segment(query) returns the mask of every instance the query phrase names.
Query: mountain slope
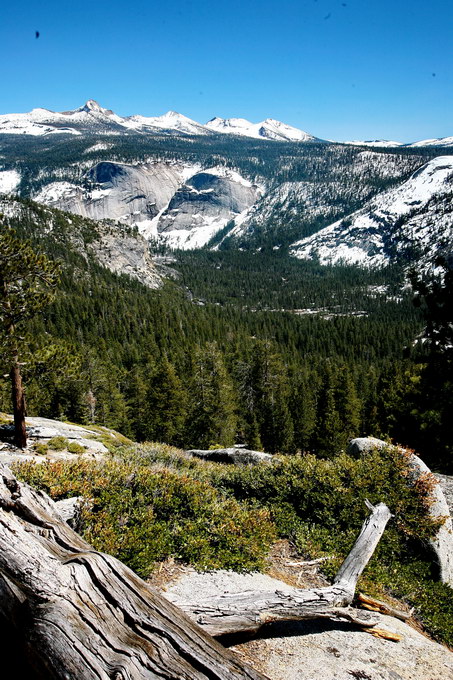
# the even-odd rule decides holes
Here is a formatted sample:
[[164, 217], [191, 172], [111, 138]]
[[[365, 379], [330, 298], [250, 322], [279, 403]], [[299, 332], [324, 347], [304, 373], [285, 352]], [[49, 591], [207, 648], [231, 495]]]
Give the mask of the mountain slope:
[[122, 117], [110, 110], [102, 107], [94, 100], [88, 100], [84, 105], [72, 111], [56, 112], [41, 108], [37, 108], [28, 113], [8, 114], [0, 115], [0, 134], [24, 134], [34, 136], [46, 136], [56, 134], [69, 134], [73, 135], [90, 134], [123, 134], [127, 133], [148, 134], [163, 134], [174, 133], [184, 135], [210, 135], [226, 132], [242, 136], [280, 141], [299, 142], [315, 141], [316, 138], [300, 130], [273, 119], [267, 119], [261, 123], [253, 124], [241, 119], [231, 119], [227, 121], [216, 118], [204, 125], [174, 111], [169, 111], [164, 115], [153, 117], [138, 115]]
[[216, 117], [207, 122], [205, 127], [212, 131], [219, 133], [256, 138], [263, 138], [281, 141], [302, 142], [311, 142], [320, 140], [306, 132], [270, 118], [256, 124], [241, 118], [236, 118], [224, 119]]
[[215, 167], [202, 170], [199, 165], [173, 162], [150, 162], [143, 165], [107, 162], [103, 161], [91, 167], [85, 174], [81, 184], [64, 181], [50, 182], [33, 197], [37, 202], [49, 205], [96, 220], [111, 219], [137, 228], [145, 238], [162, 239], [169, 247], [190, 248], [203, 246], [235, 216], [244, 212], [253, 205], [262, 191], [261, 187], [245, 179], [237, 172], [224, 167]]
[[260, 201], [256, 203], [248, 213], [236, 219], [233, 227], [228, 234], [236, 245], [247, 248], [247, 244], [261, 245], [271, 237], [274, 247], [291, 244], [298, 235], [309, 235], [360, 206], [384, 187], [393, 185], [419, 167], [423, 161], [417, 157], [331, 145], [311, 152], [310, 163], [305, 165], [302, 181], [292, 181], [274, 182]]
[[116, 274], [125, 274], [150, 288], [158, 288], [163, 282], [150, 255], [147, 241], [134, 230], [129, 227], [108, 221], [96, 222], [36, 204], [6, 197], [0, 197], [0, 212], [2, 216], [2, 223], [20, 230], [26, 228], [33, 231], [35, 238], [41, 235], [54, 241], [61, 247], [88, 262], [92, 260]]
[[440, 156], [428, 162], [401, 185], [380, 194], [366, 204], [363, 208], [317, 232], [314, 236], [295, 242], [291, 248], [291, 254], [302, 259], [318, 258], [322, 264], [353, 263], [368, 266], [379, 266], [395, 259], [427, 266], [437, 254], [450, 252], [453, 235], [453, 208], [451, 202], [453, 191], [453, 156]]

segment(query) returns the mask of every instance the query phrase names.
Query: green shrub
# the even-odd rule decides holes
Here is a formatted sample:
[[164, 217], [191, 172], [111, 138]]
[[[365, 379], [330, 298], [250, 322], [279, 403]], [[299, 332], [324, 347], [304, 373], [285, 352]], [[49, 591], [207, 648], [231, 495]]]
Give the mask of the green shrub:
[[81, 454], [85, 452], [85, 447], [80, 444], [76, 442], [72, 442], [68, 444], [67, 448], [68, 452], [76, 454]]
[[246, 569], [259, 568], [274, 536], [287, 537], [307, 557], [333, 557], [322, 565], [323, 572], [331, 578], [351, 548], [368, 513], [364, 500], [387, 503], [393, 515], [375, 552], [359, 583], [359, 590], [382, 599], [389, 595], [400, 598], [416, 608], [416, 614], [431, 634], [453, 646], [453, 590], [437, 582], [432, 556], [425, 551], [426, 540], [435, 533], [438, 523], [428, 517], [433, 478], [427, 475], [414, 485], [410, 477], [407, 459], [392, 448], [371, 452], [357, 460], [343, 454], [329, 460], [321, 460], [311, 455], [275, 457], [273, 464], [240, 467], [207, 462], [192, 458], [172, 447], [156, 444], [146, 444], [121, 450], [121, 462], [97, 464], [87, 461], [38, 465], [27, 463], [15, 468], [20, 476], [57, 499], [73, 495], [82, 495], [93, 500], [93, 507], [84, 510], [85, 537], [99, 549], [114, 554], [142, 575], [148, 574], [154, 562], [170, 555], [199, 567]]
[[49, 449], [48, 448], [47, 444], [46, 444], [42, 442], [36, 442], [33, 446], [34, 451], [39, 455], [45, 455], [47, 454]]
[[61, 451], [67, 448], [68, 444], [69, 444], [68, 439], [60, 435], [61, 436], [56, 436], [50, 439], [47, 444], [50, 449], [56, 451]]
[[116, 556], [143, 577], [148, 576], [155, 561], [171, 556], [201, 568], [256, 569], [261, 567], [270, 545], [277, 536], [266, 509], [252, 509], [232, 498], [227, 498], [208, 483], [190, 478], [165, 469], [158, 472], [128, 463], [110, 461], [101, 464], [88, 461], [71, 462], [59, 461], [40, 465], [25, 463], [15, 466], [15, 471], [21, 479], [43, 490], [56, 500], [75, 495], [82, 495], [91, 501], [82, 511], [84, 536], [95, 548]]

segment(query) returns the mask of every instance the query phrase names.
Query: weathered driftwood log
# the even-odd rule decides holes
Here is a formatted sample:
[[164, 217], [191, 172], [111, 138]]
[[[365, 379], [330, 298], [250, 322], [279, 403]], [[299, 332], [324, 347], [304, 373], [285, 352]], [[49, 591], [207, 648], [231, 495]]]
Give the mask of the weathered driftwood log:
[[39, 680], [146, 680], [150, 679], [213, 680], [259, 680], [262, 675], [247, 667], [197, 626], [183, 613], [114, 558], [97, 552], [64, 523], [49, 498], [18, 482], [8, 469], [0, 466], [0, 618], [14, 633]]
[[[435, 519], [440, 518], [444, 520], [435, 537], [430, 540], [430, 544], [437, 557], [441, 581], [453, 588], [453, 524], [448, 505], [440, 484], [435, 479], [427, 465], [415, 454], [407, 451], [403, 448], [397, 447], [402, 454], [408, 454], [413, 481], [428, 476], [432, 476], [434, 484], [431, 494], [433, 502], [429, 510], [430, 516]], [[366, 455], [367, 451], [378, 448], [383, 448], [389, 446], [386, 442], [372, 437], [352, 439], [347, 450], [352, 455]]]
[[230, 448], [223, 448], [208, 450], [201, 450], [195, 449], [186, 451], [186, 453], [199, 458], [210, 461], [238, 465], [253, 465], [265, 462], [268, 463], [274, 460], [272, 454], [241, 448], [232, 447]]
[[386, 505], [381, 503], [374, 507], [369, 504], [371, 514], [365, 521], [361, 531], [351, 551], [337, 573], [332, 586], [305, 590], [295, 588], [289, 592], [273, 591], [275, 592], [249, 591], [239, 594], [225, 594], [219, 597], [202, 600], [197, 597], [197, 601], [185, 602], [172, 598], [179, 608], [183, 609], [190, 617], [212, 635], [216, 636], [247, 631], [255, 632], [264, 624], [280, 620], [295, 620], [323, 618], [353, 622], [362, 626], [374, 626], [377, 620], [372, 614], [349, 608], [354, 596], [357, 581], [372, 555], [391, 515]]

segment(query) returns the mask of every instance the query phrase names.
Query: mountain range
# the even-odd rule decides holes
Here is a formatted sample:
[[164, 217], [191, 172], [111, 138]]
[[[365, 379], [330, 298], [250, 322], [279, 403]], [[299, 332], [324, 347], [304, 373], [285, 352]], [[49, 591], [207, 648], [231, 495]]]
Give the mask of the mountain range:
[[[123, 240], [124, 233], [135, 234], [141, 239], [138, 251], [124, 258], [124, 272], [139, 267], [146, 241], [169, 249], [264, 250], [286, 252], [300, 259], [317, 259], [324, 264], [350, 263], [375, 267], [395, 262], [428, 266], [438, 254], [450, 254], [453, 237], [453, 214], [451, 204], [453, 188], [453, 156], [449, 155], [453, 138], [447, 138], [440, 150], [432, 140], [407, 146], [383, 142], [328, 143], [270, 118], [255, 125], [243, 119], [213, 119], [203, 126], [173, 111], [159, 117], [132, 116], [125, 119], [91, 101], [73, 111], [54, 113], [45, 109], [34, 109], [30, 114], [0, 115], [0, 193], [11, 194], [91, 220], [93, 224], [107, 224], [110, 235], [116, 230], [123, 248], [137, 249]], [[115, 256], [118, 269], [122, 258]], [[118, 244], [109, 248], [118, 251]]]
[[[121, 117], [109, 109], [103, 108], [94, 100], [90, 99], [83, 105], [73, 110], [56, 112], [43, 108], [36, 108], [27, 113], [0, 114], [0, 134], [24, 134], [38, 136], [47, 136], [53, 134], [123, 134], [127, 133], [150, 134], [208, 135], [217, 134], [228, 134], [243, 137], [289, 142], [315, 142], [324, 141], [304, 131], [274, 119], [268, 118], [261, 122], [254, 123], [242, 118], [223, 119], [216, 116], [205, 124], [201, 124], [177, 112], [169, 111], [161, 116], [151, 117], [140, 115]], [[342, 142], [347, 144], [376, 147], [396, 147], [400, 146], [413, 147], [438, 146], [445, 147], [453, 146], [453, 137], [429, 139], [408, 144], [387, 140], [373, 140]]]

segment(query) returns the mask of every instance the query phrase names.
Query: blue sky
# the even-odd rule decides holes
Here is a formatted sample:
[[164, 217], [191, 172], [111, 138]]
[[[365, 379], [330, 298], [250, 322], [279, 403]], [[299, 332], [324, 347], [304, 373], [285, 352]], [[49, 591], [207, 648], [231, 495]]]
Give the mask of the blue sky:
[[121, 115], [160, 115], [171, 108], [203, 123], [214, 116], [247, 118], [255, 122], [271, 116], [318, 136], [335, 140], [385, 138], [407, 142], [425, 138], [453, 135], [453, 6], [452, 0], [393, 0], [343, 0], [271, 1], [229, 0], [205, 2], [198, 0], [175, 0], [171, 3], [115, 0], [86, 2], [17, 0], [2, 9], [0, 27], [0, 60], [1, 66], [0, 113], [23, 112], [38, 106], [60, 111], [75, 108], [91, 98]]

